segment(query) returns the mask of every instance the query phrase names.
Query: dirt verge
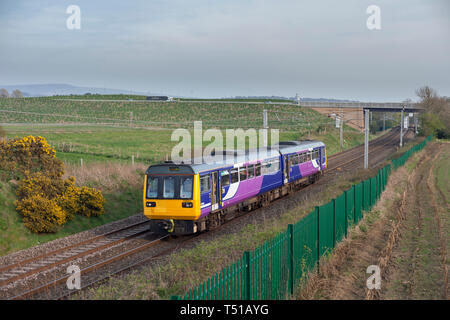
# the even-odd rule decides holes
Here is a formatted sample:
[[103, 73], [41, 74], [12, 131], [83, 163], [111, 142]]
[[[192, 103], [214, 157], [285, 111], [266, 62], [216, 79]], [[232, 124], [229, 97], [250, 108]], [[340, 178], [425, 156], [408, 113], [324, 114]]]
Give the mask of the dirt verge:
[[[406, 165], [392, 174], [378, 204], [365, 216], [361, 223], [350, 231], [349, 237], [340, 243], [331, 256], [322, 262], [319, 273], [313, 274], [307, 283], [300, 291], [299, 299], [448, 299], [448, 280], [446, 242], [448, 230], [446, 230], [442, 221], [443, 211], [435, 198], [439, 193], [435, 190], [433, 174], [433, 165], [442, 154], [443, 144], [433, 143], [410, 159]], [[370, 265], [376, 265], [381, 268], [381, 290], [368, 290], [366, 284], [367, 278], [371, 275], [365, 272]]]

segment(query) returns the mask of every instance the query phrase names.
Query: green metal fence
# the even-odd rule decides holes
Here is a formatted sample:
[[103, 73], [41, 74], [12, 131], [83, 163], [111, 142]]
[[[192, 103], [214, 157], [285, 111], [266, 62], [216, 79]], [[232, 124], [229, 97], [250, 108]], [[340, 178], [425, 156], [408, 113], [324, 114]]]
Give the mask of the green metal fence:
[[[289, 225], [286, 231], [267, 241], [259, 247], [250, 251], [246, 251], [240, 259], [198, 286], [182, 296], [172, 296], [172, 299], [197, 300], [230, 299], [246, 300], [259, 299], [269, 300], [278, 299], [285, 299], [294, 293], [294, 289], [301, 279], [305, 279], [309, 271], [319, 264], [319, 258], [331, 252], [338, 242], [347, 234], [348, 228], [360, 221], [364, 211], [369, 211], [379, 198], [386, 185], [391, 169], [391, 164], [381, 168], [376, 176], [354, 185], [340, 196], [326, 204], [318, 207], [297, 223]], [[392, 161], [393, 170], [403, 165], [412, 154], [422, 149], [432, 137], [428, 137], [421, 143], [414, 146], [397, 159]]]

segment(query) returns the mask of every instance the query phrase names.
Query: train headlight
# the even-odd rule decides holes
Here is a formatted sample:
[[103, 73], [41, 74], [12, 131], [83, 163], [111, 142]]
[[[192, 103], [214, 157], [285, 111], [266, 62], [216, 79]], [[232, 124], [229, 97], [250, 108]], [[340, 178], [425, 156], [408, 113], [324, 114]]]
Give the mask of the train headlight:
[[146, 202], [146, 207], [156, 207], [156, 202]]
[[193, 203], [191, 202], [183, 202], [182, 205], [183, 208], [191, 208], [193, 207]]

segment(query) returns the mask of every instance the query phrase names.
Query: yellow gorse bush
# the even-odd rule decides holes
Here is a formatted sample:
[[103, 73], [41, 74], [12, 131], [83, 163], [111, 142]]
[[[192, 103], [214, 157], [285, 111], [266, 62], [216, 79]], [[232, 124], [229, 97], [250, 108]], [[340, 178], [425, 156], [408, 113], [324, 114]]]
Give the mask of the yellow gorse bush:
[[79, 203], [80, 204], [79, 211], [80, 214], [88, 217], [93, 216], [99, 216], [104, 214], [104, 208], [103, 206], [105, 201], [103, 196], [101, 192], [94, 188], [82, 187], [80, 192]]
[[59, 177], [64, 174], [64, 169], [63, 162], [56, 158], [56, 152], [48, 143], [45, 138], [41, 137], [28, 136], [23, 138], [17, 138], [6, 141], [4, 139], [0, 144], [0, 168], [3, 172], [3, 176], [9, 176], [9, 178], [18, 179], [22, 178], [25, 174], [26, 171], [31, 172], [36, 172], [40, 171], [45, 172], [49, 175]]
[[47, 198], [39, 194], [35, 194], [31, 196], [15, 202], [17, 209], [23, 217], [23, 221], [26, 227], [32, 231], [37, 233], [46, 232], [56, 232], [59, 226], [63, 225], [67, 220], [67, 215], [57, 203], [56, 201]]
[[0, 140], [0, 178], [5, 177], [19, 180], [16, 192], [18, 199], [15, 203], [17, 211], [22, 215], [25, 226], [33, 232], [56, 232], [58, 227], [70, 220], [77, 214], [90, 217], [104, 214], [104, 198], [100, 191], [94, 188], [83, 187], [81, 189], [75, 185], [75, 177], [63, 179], [64, 169], [64, 163], [56, 157], [56, 152], [43, 137], [28, 136], [9, 140]]

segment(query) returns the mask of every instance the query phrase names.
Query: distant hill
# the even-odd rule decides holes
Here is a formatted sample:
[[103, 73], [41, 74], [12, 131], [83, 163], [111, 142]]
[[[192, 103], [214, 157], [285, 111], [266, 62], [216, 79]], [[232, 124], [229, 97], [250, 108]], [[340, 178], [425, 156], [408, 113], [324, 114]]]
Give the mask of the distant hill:
[[31, 84], [27, 85], [0, 85], [0, 88], [5, 88], [11, 94], [13, 90], [19, 89], [24, 95], [26, 97], [52, 96], [55, 95], [68, 95], [72, 94], [77, 95], [82, 95], [86, 93], [97, 94], [116, 94], [139, 95], [161, 95], [158, 93], [140, 92], [136, 92], [128, 90], [114, 89], [105, 88], [87, 87], [83, 87], [75, 86], [67, 84]]
[[[195, 99], [192, 97], [188, 97], [163, 93], [139, 92], [127, 90], [92, 87], [85, 87], [75, 86], [68, 84], [29, 84], [27, 85], [0, 85], [0, 88], [5, 88], [10, 94], [16, 89], [20, 90], [25, 97], [35, 97], [61, 95], [83, 95], [87, 93], [105, 95], [116, 95], [120, 94], [127, 95], [157, 95], [175, 96], [180, 98]], [[235, 96], [233, 97], [228, 97], [216, 98], [214, 99], [253, 100], [278, 100], [295, 101], [295, 97], [271, 96]], [[311, 98], [301, 97], [301, 101], [309, 101], [340, 102], [354, 102], [350, 100], [344, 100], [324, 98]], [[205, 98], [197, 98], [201, 100]]]

